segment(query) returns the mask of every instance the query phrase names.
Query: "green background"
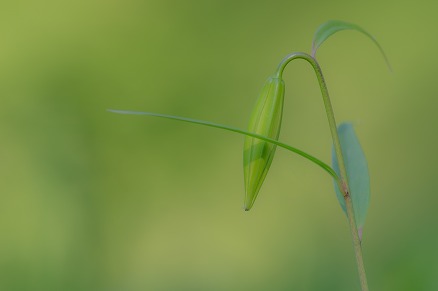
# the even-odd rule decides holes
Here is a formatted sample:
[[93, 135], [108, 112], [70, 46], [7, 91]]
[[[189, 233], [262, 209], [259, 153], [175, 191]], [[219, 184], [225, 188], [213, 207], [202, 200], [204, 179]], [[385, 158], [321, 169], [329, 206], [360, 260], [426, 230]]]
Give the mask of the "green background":
[[[371, 178], [371, 203], [364, 231], [363, 248], [370, 290], [438, 290], [437, 134], [438, 118], [437, 60], [438, 56], [436, 1], [367, 1], [142, 1], [126, 0], [52, 1], [0, 1], [0, 290], [360, 290], [347, 221], [336, 200], [331, 177], [307, 161], [280, 148], [252, 211], [243, 212], [242, 136], [228, 132], [149, 117], [118, 115], [106, 112], [107, 108], [148, 111], [186, 116], [245, 128], [253, 105], [265, 81], [285, 55], [294, 51], [309, 52], [314, 31], [325, 20], [336, 19], [357, 23], [376, 37], [384, 48], [394, 69], [390, 73], [376, 47], [363, 34], [347, 31], [334, 35], [317, 53], [328, 84], [337, 120], [353, 122], [368, 159]], [[281, 139], [330, 163], [331, 140], [317, 81], [309, 65], [302, 60], [289, 64], [284, 76], [286, 84], [285, 109]]]

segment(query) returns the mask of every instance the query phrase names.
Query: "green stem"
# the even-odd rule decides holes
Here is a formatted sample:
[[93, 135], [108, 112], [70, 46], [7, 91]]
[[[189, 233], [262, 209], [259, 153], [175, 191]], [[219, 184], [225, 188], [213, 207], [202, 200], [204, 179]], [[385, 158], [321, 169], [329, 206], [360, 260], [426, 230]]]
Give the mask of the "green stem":
[[350, 230], [352, 237], [356, 260], [361, 286], [362, 291], [368, 291], [368, 287], [362, 254], [361, 244], [355, 220], [353, 205], [348, 184], [348, 179], [340, 142], [337, 130], [337, 127], [328, 91], [321, 69], [316, 59], [305, 53], [297, 52], [286, 56], [280, 64], [277, 70], [276, 77], [281, 78], [285, 67], [291, 61], [295, 59], [303, 59], [311, 64], [316, 74], [320, 87], [331, 134], [340, 172], [340, 176], [338, 182], [339, 189], [343, 192], [344, 199], [346, 204], [347, 216], [349, 222]]

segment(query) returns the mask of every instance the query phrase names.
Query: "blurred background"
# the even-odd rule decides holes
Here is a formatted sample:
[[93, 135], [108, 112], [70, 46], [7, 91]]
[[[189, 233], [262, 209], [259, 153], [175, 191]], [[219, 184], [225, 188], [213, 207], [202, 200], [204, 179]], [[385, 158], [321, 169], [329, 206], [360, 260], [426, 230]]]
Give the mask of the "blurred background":
[[[194, 1], [114, 0], [102, 1], [4, 1], [0, 2], [0, 290], [360, 290], [347, 220], [337, 202], [330, 176], [305, 160], [280, 148], [252, 211], [243, 212], [242, 136], [233, 133], [149, 117], [118, 115], [106, 112], [107, 108], [158, 112], [186, 116], [244, 128], [263, 83], [284, 56], [293, 51], [309, 52], [314, 30], [330, 18], [356, 23], [375, 36], [386, 51], [394, 70], [390, 72], [374, 44], [357, 32], [346, 31], [335, 35], [319, 49], [318, 59], [326, 77], [337, 120], [353, 122], [369, 162], [372, 196], [362, 243], [370, 290], [438, 290], [437, 173], [438, 122], [437, 55], [437, 4], [433, 1], [412, 2], [388, 1]], [[281, 139], [330, 163], [331, 140], [317, 81], [311, 68], [303, 60], [290, 63], [284, 74], [286, 85], [285, 113]]]

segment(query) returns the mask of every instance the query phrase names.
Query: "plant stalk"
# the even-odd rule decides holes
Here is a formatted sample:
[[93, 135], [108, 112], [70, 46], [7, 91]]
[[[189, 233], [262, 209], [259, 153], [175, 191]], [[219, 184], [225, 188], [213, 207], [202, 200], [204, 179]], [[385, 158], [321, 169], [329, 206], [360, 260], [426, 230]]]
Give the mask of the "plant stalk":
[[311, 64], [316, 74], [321, 91], [331, 133], [334, 147], [340, 171], [340, 176], [338, 181], [338, 185], [343, 194], [346, 206], [346, 210], [355, 253], [360, 282], [362, 291], [369, 291], [368, 286], [362, 253], [361, 243], [356, 225], [353, 205], [348, 184], [348, 179], [340, 142], [337, 130], [337, 127], [328, 91], [321, 69], [315, 58], [305, 53], [297, 52], [286, 56], [280, 64], [277, 70], [276, 76], [281, 78], [285, 67], [291, 61], [295, 59], [303, 59]]

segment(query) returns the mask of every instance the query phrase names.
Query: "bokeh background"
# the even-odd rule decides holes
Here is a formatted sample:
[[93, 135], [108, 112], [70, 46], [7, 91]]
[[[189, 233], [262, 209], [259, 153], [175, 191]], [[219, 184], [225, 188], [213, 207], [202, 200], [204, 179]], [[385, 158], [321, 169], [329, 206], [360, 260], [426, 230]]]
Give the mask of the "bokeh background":
[[[116, 115], [105, 111], [109, 108], [148, 111], [186, 116], [245, 128], [253, 104], [263, 84], [285, 55], [294, 51], [309, 52], [314, 31], [325, 20], [336, 19], [357, 23], [373, 34], [386, 51], [394, 70], [390, 73], [376, 47], [364, 36], [350, 30], [337, 34], [321, 47], [318, 57], [328, 83], [337, 120], [353, 122], [369, 162], [372, 185], [372, 200], [364, 231], [364, 258], [371, 290], [438, 290], [437, 129], [438, 4], [434, 1], [248, 1], [91, 0], [85, 1], [0, 1], [0, 290], [286, 290], [360, 290], [347, 221], [337, 202], [330, 177], [304, 159], [279, 149], [254, 208], [249, 212], [243, 212], [242, 136], [223, 131], [149, 117]], [[291, 63], [285, 71], [286, 90], [285, 116], [281, 140], [330, 162], [331, 140], [318, 87], [313, 71], [303, 60]]]

